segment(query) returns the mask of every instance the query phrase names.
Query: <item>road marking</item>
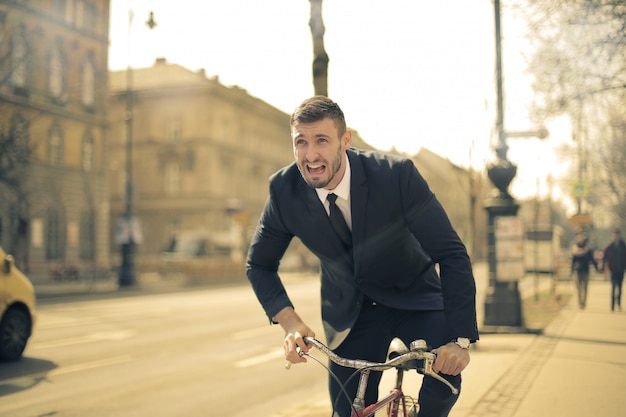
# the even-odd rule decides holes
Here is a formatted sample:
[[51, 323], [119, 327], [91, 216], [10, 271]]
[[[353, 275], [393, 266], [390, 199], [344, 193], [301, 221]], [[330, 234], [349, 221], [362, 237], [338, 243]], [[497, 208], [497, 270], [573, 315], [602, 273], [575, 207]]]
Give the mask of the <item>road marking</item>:
[[235, 362], [235, 368], [245, 368], [257, 365], [263, 363], [271, 361], [279, 358], [284, 357], [284, 351], [280, 349], [276, 350], [273, 350], [265, 354], [252, 357], [239, 361]]
[[255, 327], [257, 328], [253, 328], [233, 333], [232, 334], [232, 338], [236, 340], [239, 340], [251, 338], [259, 335], [266, 334], [268, 329], [267, 327]]
[[32, 344], [35, 349], [42, 349], [62, 347], [78, 344], [109, 340], [112, 341], [126, 340], [133, 336], [135, 332], [131, 330], [122, 330], [124, 331], [94, 333], [82, 336], [52, 341]]

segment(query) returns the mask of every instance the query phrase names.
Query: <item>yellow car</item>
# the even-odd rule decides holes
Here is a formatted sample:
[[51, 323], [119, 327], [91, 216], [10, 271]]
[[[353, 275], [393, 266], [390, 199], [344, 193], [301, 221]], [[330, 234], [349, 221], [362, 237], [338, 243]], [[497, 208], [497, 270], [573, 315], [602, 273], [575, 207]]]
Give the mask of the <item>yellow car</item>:
[[13, 257], [5, 253], [2, 247], [0, 247], [0, 259], [2, 263], [0, 273], [0, 360], [15, 360], [21, 357], [32, 332], [36, 318], [35, 295], [34, 287], [30, 281], [14, 264]]

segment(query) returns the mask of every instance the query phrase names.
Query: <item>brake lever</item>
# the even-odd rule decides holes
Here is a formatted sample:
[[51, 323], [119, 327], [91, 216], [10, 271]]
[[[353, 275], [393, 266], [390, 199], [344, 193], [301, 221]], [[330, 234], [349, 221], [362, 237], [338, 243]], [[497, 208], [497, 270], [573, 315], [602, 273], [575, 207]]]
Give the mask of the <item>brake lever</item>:
[[424, 363], [423, 374], [428, 375], [434, 378], [443, 383], [450, 388], [451, 392], [455, 395], [459, 395], [459, 390], [456, 388], [448, 381], [432, 369], [433, 364], [436, 357], [435, 353], [433, 358], [425, 358]]
[[[296, 346], [296, 353], [301, 357], [303, 357], [307, 355], [307, 353], [302, 350], [299, 346]], [[291, 362], [287, 362], [285, 365], [285, 369], [290, 371], [292, 364]]]

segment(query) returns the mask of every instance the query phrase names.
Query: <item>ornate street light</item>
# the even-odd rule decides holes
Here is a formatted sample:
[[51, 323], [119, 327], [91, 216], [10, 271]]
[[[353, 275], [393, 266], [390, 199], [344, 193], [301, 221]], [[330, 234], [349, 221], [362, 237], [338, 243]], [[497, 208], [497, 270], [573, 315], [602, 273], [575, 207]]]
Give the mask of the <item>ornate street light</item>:
[[[134, 106], [133, 89], [133, 73], [131, 61], [131, 32], [133, 16], [133, 12], [129, 8], [128, 31], [128, 43], [129, 55], [126, 76], [126, 108], [125, 115], [126, 137], [126, 173], [125, 196], [125, 208], [124, 215], [121, 222], [118, 240], [121, 244], [121, 263], [119, 272], [118, 283], [119, 287], [129, 287], [137, 285], [135, 266], [135, 253], [136, 245], [140, 239], [140, 233], [138, 221], [133, 217], [133, 173], [132, 156], [133, 110]], [[157, 24], [154, 18], [154, 13], [150, 11], [148, 20], [145, 24], [152, 30]]]
[[506, 138], [533, 137], [544, 139], [548, 136], [548, 131], [543, 127], [535, 131], [515, 132], [506, 132], [504, 128], [504, 116], [502, 76], [500, 1], [494, 0], [496, 63], [496, 86], [497, 100], [496, 129], [498, 141], [495, 151], [497, 158], [487, 169], [488, 177], [497, 189], [486, 201], [484, 206], [488, 214], [488, 230], [487, 234], [489, 279], [489, 286], [485, 297], [484, 322], [485, 327], [506, 328], [510, 329], [515, 328], [526, 331], [523, 321], [521, 299], [517, 281], [523, 277], [522, 253], [505, 268], [501, 263], [501, 271], [496, 270], [499, 262], [496, 249], [509, 250], [521, 247], [522, 231], [521, 224], [515, 217], [520, 206], [507, 189], [517, 173], [517, 166], [510, 162], [507, 157], [508, 148]]

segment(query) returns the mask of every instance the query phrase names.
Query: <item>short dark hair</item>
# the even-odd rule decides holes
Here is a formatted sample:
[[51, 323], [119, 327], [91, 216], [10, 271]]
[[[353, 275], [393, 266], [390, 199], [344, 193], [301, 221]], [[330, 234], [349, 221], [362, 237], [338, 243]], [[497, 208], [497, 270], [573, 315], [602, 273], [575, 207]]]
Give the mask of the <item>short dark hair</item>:
[[325, 118], [330, 118], [336, 124], [340, 138], [346, 132], [347, 128], [344, 114], [339, 105], [327, 97], [325, 96], [317, 95], [303, 101], [294, 111], [291, 116], [290, 123], [292, 127], [298, 123], [310, 123], [319, 121]]

